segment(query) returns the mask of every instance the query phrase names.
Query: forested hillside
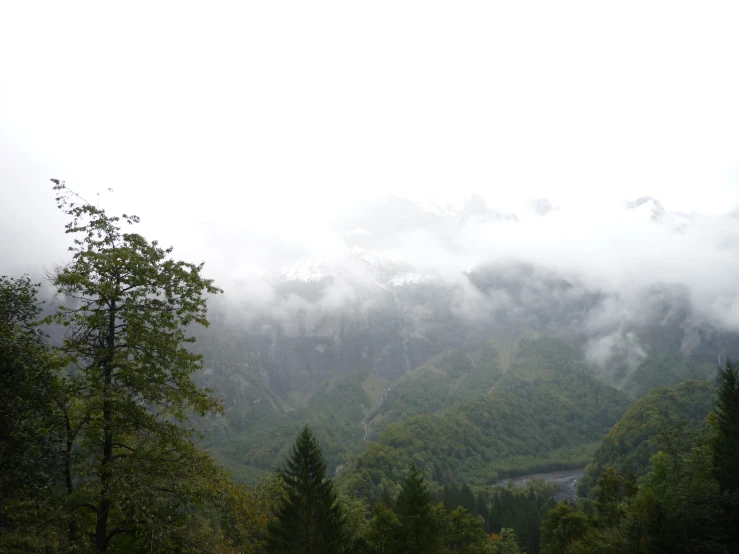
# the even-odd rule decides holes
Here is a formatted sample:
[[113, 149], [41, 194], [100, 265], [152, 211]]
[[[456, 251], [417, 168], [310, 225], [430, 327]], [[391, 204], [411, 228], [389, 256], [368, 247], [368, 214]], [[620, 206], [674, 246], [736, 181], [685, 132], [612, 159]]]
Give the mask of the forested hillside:
[[502, 375], [503, 369], [497, 349], [491, 344], [485, 344], [473, 358], [454, 348], [439, 355], [420, 367], [410, 372], [396, 382], [378, 407], [368, 418], [371, 435], [374, 439], [390, 424], [406, 420], [416, 415], [436, 413], [452, 405], [467, 401], [486, 394], [496, 385]]
[[624, 413], [629, 403], [628, 397], [596, 379], [590, 374], [573, 349], [554, 339], [540, 338], [521, 341], [508, 371], [493, 390], [477, 399], [448, 408], [440, 413], [415, 416], [404, 422], [390, 425], [342, 475], [341, 487], [376, 500], [382, 487], [393, 488], [407, 463], [415, 462], [436, 483], [493, 484], [501, 475], [554, 468], [583, 466], [589, 461], [595, 443]]
[[[562, 503], [548, 512], [542, 524], [541, 549], [544, 554], [575, 554], [595, 552], [632, 553], [644, 552], [699, 553], [731, 553], [739, 550], [739, 531], [736, 524], [739, 512], [739, 374], [733, 362], [728, 361], [718, 378], [718, 387], [715, 392], [705, 383], [689, 382], [677, 387], [659, 390], [643, 398], [605, 439], [597, 457], [600, 463], [614, 461], [616, 467], [596, 467], [589, 473], [591, 485], [599, 471], [597, 481], [591, 492], [592, 498], [581, 499], [573, 504]], [[707, 407], [710, 411], [701, 425]]]
[[660, 388], [651, 392], [632, 405], [624, 415], [603, 438], [595, 452], [593, 459], [588, 465], [586, 473], [577, 486], [580, 495], [586, 495], [596, 483], [603, 470], [608, 467], [613, 467], [621, 476], [631, 473], [636, 477], [643, 475], [648, 470], [650, 458], [658, 451], [657, 439], [659, 434], [684, 425], [693, 429], [703, 427], [715, 401], [715, 388], [713, 384], [703, 381], [688, 381], [677, 386]]
[[199, 382], [207, 385], [223, 400], [224, 416], [212, 416], [199, 422], [198, 426], [204, 435], [201, 443], [222, 463], [232, 470], [239, 480], [253, 482], [266, 472], [275, 468], [285, 456], [298, 430], [307, 423], [321, 439], [327, 461], [332, 470], [345, 462], [360, 447], [364, 437], [363, 419], [370, 413], [389, 386], [389, 382], [376, 377], [365, 369], [359, 369], [353, 374], [337, 375], [309, 394], [293, 391], [281, 397], [272, 391], [268, 373], [264, 370], [259, 356], [242, 342], [244, 338], [221, 324], [215, 324], [209, 332], [199, 334], [197, 347], [204, 355], [204, 371], [196, 377]]

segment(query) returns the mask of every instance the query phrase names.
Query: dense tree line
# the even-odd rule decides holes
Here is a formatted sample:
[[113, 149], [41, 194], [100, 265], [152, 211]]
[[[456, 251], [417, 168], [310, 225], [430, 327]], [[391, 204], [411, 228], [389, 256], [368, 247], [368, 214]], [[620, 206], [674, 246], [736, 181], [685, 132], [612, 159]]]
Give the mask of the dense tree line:
[[267, 551], [277, 553], [314, 553], [329, 554], [348, 553], [363, 554], [508, 553], [513, 554], [520, 551], [513, 529], [504, 528], [498, 533], [488, 534], [485, 529], [486, 521], [463, 506], [445, 506], [443, 502], [434, 502], [432, 494], [419, 469], [412, 463], [408, 468], [395, 496], [390, 496], [376, 505], [370, 518], [366, 501], [336, 494], [332, 481], [325, 476], [326, 468], [320, 446], [311, 431], [306, 427], [300, 433], [285, 466], [279, 473], [283, 487], [283, 494], [279, 500], [275, 515], [268, 527]]
[[486, 533], [500, 534], [506, 528], [513, 530], [522, 549], [530, 554], [537, 554], [540, 541], [540, 526], [547, 511], [554, 506], [553, 498], [557, 487], [540, 480], [534, 480], [525, 488], [505, 487], [471, 487], [466, 484], [460, 486], [456, 484], [446, 485], [436, 491], [435, 498], [443, 503], [444, 508], [449, 512], [461, 507], [479, 519]]

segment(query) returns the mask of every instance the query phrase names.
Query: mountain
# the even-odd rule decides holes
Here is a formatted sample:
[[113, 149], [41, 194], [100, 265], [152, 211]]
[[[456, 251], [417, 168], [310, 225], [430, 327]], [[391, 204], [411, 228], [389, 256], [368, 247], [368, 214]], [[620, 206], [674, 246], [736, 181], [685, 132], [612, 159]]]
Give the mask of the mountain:
[[[714, 376], [718, 360], [739, 355], [739, 335], [698, 319], [689, 290], [679, 285], [654, 285], [622, 298], [534, 265], [510, 262], [473, 269], [454, 282], [416, 275], [397, 286], [389, 276], [386, 284], [371, 281], [354, 287], [333, 276], [310, 282], [295, 281], [280, 283], [274, 287], [275, 309], [261, 314], [231, 309], [223, 316], [243, 345], [257, 355], [272, 392], [283, 398], [290, 394], [309, 394], [332, 376], [352, 374], [363, 365], [374, 375], [394, 383], [413, 369], [423, 365], [446, 350], [456, 349], [471, 357], [493, 338], [507, 344], [534, 333], [558, 337], [583, 352], [602, 378], [637, 398], [655, 388], [689, 379], [704, 379]], [[629, 310], [617, 309], [620, 303], [628, 302]]]
[[[337, 375], [350, 375], [364, 364], [371, 374], [395, 383], [411, 370], [425, 364], [446, 350], [456, 349], [471, 357], [492, 338], [510, 342], [532, 334], [556, 336], [580, 350], [605, 380], [638, 398], [656, 387], [713, 375], [716, 359], [739, 355], [739, 335], [699, 304], [693, 289], [665, 274], [665, 280], [618, 288], [555, 265], [523, 261], [514, 256], [487, 255], [486, 238], [513, 235], [551, 217], [565, 223], [572, 213], [564, 211], [545, 198], [532, 201], [529, 215], [522, 216], [489, 207], [479, 195], [455, 205], [432, 199], [423, 203], [392, 196], [348, 211], [333, 227], [339, 245], [334, 252], [316, 257], [304, 255], [287, 262], [277, 273], [261, 276], [260, 286], [264, 293], [240, 304], [214, 305], [214, 313], [238, 330], [239, 340], [259, 355], [260, 365], [268, 377], [271, 391], [281, 398], [312, 393], [323, 382]], [[699, 216], [668, 211], [657, 199], [643, 196], [616, 211], [617, 229], [655, 229], [657, 235], [684, 236], [694, 242], [703, 235], [692, 236], [694, 226], [704, 221]], [[603, 206], [591, 206], [595, 219]]]
[[383, 487], [394, 487], [409, 462], [413, 461], [439, 484], [453, 483], [494, 484], [501, 475], [581, 466], [591, 455], [593, 444], [622, 416], [630, 402], [627, 396], [594, 378], [576, 351], [562, 342], [551, 338], [520, 340], [507, 371], [492, 390], [472, 400], [453, 405], [439, 412], [417, 415], [388, 426], [340, 476], [341, 487], [376, 500]]
[[350, 374], [339, 374], [321, 383], [314, 392], [301, 394], [296, 391], [280, 396], [271, 389], [268, 375], [257, 356], [251, 355], [235, 337], [222, 333], [217, 340], [203, 339], [201, 343], [206, 359], [206, 368], [198, 380], [223, 399], [226, 417], [211, 417], [199, 426], [204, 433], [203, 445], [242, 480], [252, 481], [263, 472], [278, 467], [299, 429], [308, 423], [323, 445], [329, 469], [354, 483], [378, 455], [392, 461], [391, 468], [381, 467], [379, 480], [399, 472], [410, 459], [426, 463], [433, 458], [438, 482], [469, 482], [483, 484], [503, 474], [583, 465], [590, 459], [594, 445], [627, 408], [629, 398], [596, 378], [577, 350], [554, 338], [525, 338], [512, 343], [497, 341], [487, 343], [471, 356], [454, 349], [447, 350], [393, 383], [370, 372], [367, 365]]
[[644, 196], [632, 201], [626, 203], [630, 218], [638, 217], [643, 219], [647, 219], [653, 222], [664, 226], [668, 229], [677, 232], [684, 232], [691, 223], [693, 217], [692, 215], [679, 212], [668, 212], [658, 200], [649, 196]]
[[[534, 218], [567, 218], [568, 214], [544, 198], [532, 203], [533, 216], [522, 217], [489, 207], [477, 196], [458, 206], [438, 202], [418, 203], [395, 196], [350, 212], [336, 229], [346, 247], [337, 255], [298, 257], [277, 274], [264, 275], [263, 295], [241, 302], [213, 303], [211, 328], [199, 333], [195, 348], [205, 355], [205, 368], [197, 380], [224, 400], [226, 418], [210, 418], [201, 425], [208, 449], [247, 481], [277, 466], [301, 424], [310, 423], [323, 443], [330, 471], [341, 471], [341, 480], [375, 492], [379, 482], [396, 483], [394, 472], [412, 458], [425, 463], [424, 448], [433, 451], [442, 460], [431, 468], [438, 482], [466, 481], [483, 483], [503, 473], [588, 463], [598, 442], [630, 402], [664, 386], [714, 377], [719, 360], [739, 356], [739, 335], [706, 316], [690, 287], [673, 280], [617, 289], [564, 269], [512, 258], [471, 259], [464, 267], [452, 266], [440, 253], [464, 260], [478, 232], [510, 233], [527, 227]], [[625, 207], [620, 215], [672, 234], [690, 236], [697, 217], [668, 212], [656, 199], [644, 197]]]

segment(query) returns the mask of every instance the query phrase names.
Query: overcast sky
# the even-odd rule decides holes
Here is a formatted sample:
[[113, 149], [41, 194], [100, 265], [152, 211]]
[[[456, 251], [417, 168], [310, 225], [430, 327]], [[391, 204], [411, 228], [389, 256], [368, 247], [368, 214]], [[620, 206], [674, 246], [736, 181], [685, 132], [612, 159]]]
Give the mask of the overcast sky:
[[103, 206], [139, 214], [157, 239], [190, 249], [204, 260], [217, 249], [199, 232], [206, 223], [244, 243], [243, 257], [268, 243], [329, 240], [325, 222], [351, 202], [396, 193], [418, 199], [433, 195], [457, 202], [477, 191], [490, 206], [511, 210], [528, 198], [545, 197], [576, 210], [650, 194], [660, 199], [668, 210], [722, 212], [737, 206], [739, 192], [739, 3], [735, 2], [241, 2], [3, 3], [0, 9], [0, 233], [0, 265], [24, 258], [30, 266], [56, 255], [64, 219], [56, 214], [48, 178], [60, 177], [90, 200], [100, 191]]

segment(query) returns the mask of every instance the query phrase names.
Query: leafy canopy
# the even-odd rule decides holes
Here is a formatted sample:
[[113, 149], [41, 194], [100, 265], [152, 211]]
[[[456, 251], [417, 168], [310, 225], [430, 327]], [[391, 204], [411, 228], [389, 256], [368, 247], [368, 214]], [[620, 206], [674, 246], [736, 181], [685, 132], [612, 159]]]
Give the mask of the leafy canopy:
[[192, 432], [181, 424], [193, 412], [200, 414], [219, 409], [219, 404], [192, 381], [191, 374], [200, 368], [201, 358], [186, 347], [194, 340], [186, 333], [189, 324], [207, 325], [207, 295], [221, 292], [210, 280], [201, 276], [202, 265], [171, 259], [172, 247], [166, 249], [136, 233], [124, 232], [120, 227], [139, 223], [138, 216], [112, 216], [80, 198], [61, 181], [54, 180], [58, 207], [71, 218], [65, 232], [74, 236], [71, 261], [51, 276], [61, 298], [58, 311], [50, 320], [67, 328], [62, 350], [71, 362], [65, 376], [65, 398], [59, 403], [66, 429], [65, 475], [70, 543], [81, 546], [89, 541], [93, 551], [132, 550], [140, 543], [166, 550], [198, 551], [200, 537], [190, 524], [195, 508], [214, 496], [220, 476], [209, 457], [196, 449], [191, 440]]

